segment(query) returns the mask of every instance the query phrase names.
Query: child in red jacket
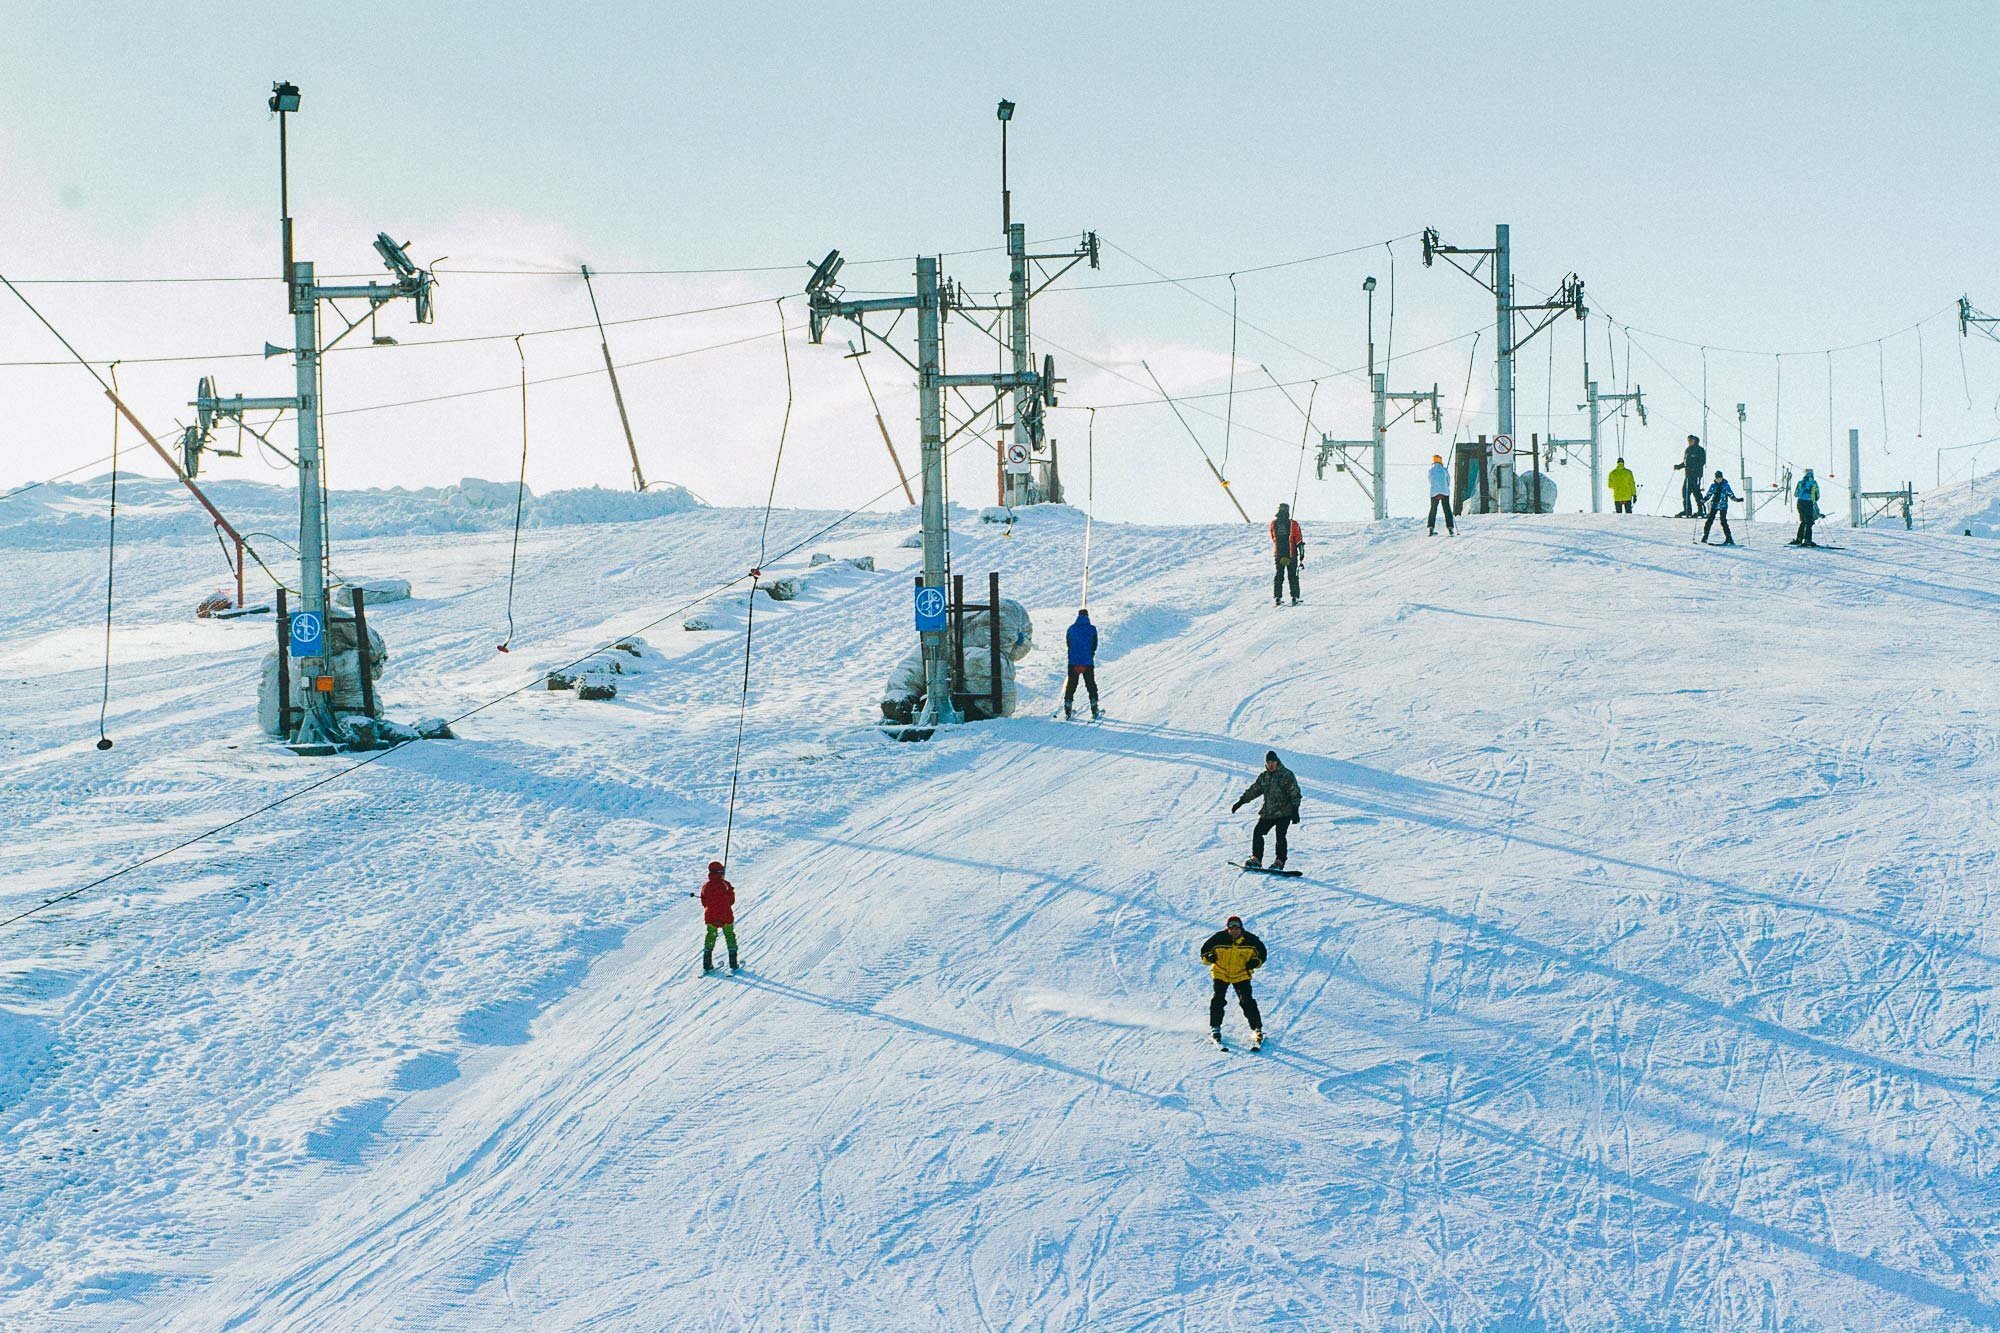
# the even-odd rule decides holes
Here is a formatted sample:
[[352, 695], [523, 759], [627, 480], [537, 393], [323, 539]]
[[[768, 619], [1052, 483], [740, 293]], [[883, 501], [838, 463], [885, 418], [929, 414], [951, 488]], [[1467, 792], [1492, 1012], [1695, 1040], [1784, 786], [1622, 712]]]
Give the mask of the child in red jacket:
[[708, 877], [698, 895], [703, 907], [706, 930], [703, 957], [703, 973], [714, 971], [713, 953], [718, 932], [724, 937], [727, 945], [729, 967], [733, 972], [740, 969], [733, 913], [734, 888], [723, 876], [723, 863], [711, 861], [708, 867]]

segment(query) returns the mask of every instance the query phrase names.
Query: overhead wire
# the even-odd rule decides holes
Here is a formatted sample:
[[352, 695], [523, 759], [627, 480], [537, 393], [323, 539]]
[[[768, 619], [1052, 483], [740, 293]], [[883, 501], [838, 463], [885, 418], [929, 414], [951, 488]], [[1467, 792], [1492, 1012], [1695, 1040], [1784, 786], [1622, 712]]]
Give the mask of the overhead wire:
[[[355, 352], [392, 352], [417, 348], [457, 346], [594, 331], [598, 326], [594, 324], [552, 326], [513, 333], [503, 332], [378, 343], [368, 342], [347, 343], [326, 350], [325, 356]], [[763, 306], [776, 297], [768, 295], [746, 300], [663, 312], [602, 322], [604, 327], [617, 327], [727, 312]], [[167, 364], [230, 360], [267, 359], [266, 351], [252, 351], [117, 358], [124, 365]], [[41, 359], [0, 361], [0, 368], [33, 368], [66, 365], [68, 361]], [[108, 359], [98, 359], [90, 364], [108, 364]]]

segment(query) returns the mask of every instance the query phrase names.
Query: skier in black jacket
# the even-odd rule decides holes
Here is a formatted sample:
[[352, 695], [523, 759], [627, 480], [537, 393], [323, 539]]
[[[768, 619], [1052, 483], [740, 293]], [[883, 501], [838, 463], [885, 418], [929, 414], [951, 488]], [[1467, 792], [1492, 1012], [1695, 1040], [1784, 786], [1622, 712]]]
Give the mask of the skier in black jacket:
[[1682, 464], [1675, 464], [1675, 470], [1684, 471], [1682, 510], [1679, 516], [1685, 518], [1706, 518], [1703, 484], [1706, 452], [1695, 435], [1689, 434]]

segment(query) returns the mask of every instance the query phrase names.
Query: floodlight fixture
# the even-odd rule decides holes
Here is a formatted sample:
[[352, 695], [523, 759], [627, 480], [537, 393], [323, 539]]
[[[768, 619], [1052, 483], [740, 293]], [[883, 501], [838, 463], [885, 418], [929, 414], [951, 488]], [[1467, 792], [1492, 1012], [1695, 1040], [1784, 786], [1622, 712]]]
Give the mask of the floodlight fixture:
[[268, 105], [271, 112], [286, 113], [299, 111], [301, 96], [298, 86], [288, 81], [274, 82]]
[[1004, 123], [1011, 120], [1015, 107], [1015, 103], [1006, 99], [1001, 99], [998, 103], [996, 114], [998, 120]]
[[1744, 423], [1747, 419], [1746, 404], [1739, 402], [1736, 406], [1737, 419], [1739, 424]]
[[1363, 288], [1364, 292], [1372, 293], [1376, 290], [1377, 282], [1374, 276], [1369, 276], [1364, 279]]

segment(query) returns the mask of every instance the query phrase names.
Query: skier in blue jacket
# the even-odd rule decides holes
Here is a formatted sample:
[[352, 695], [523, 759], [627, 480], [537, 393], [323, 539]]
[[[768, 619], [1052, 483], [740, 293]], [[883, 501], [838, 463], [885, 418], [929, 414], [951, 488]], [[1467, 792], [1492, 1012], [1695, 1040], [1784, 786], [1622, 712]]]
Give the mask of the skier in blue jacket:
[[1812, 530], [1820, 512], [1818, 506], [1820, 489], [1812, 468], [1807, 468], [1795, 489], [1795, 497], [1799, 521], [1797, 534], [1790, 544], [1794, 546], [1812, 547], [1817, 544], [1813, 541]]
[[1068, 674], [1063, 699], [1063, 715], [1066, 720], [1072, 717], [1073, 701], [1079, 677], [1085, 684], [1090, 701], [1093, 720], [1101, 717], [1098, 688], [1094, 672], [1094, 660], [1099, 638], [1098, 631], [1090, 621], [1087, 609], [1080, 609], [1077, 618], [1067, 630]]
[[1446, 524], [1448, 536], [1455, 536], [1455, 525], [1450, 495], [1451, 475], [1441, 455], [1435, 455], [1427, 473], [1431, 495], [1428, 519], [1428, 535], [1435, 535], [1438, 514], [1442, 512]]
[[1720, 521], [1725, 538], [1724, 545], [1731, 546], [1736, 545], [1728, 523], [1727, 510], [1730, 501], [1743, 499], [1733, 489], [1723, 472], [1717, 469], [1706, 494], [1706, 518], [1701, 537], [1701, 544], [1709, 544], [1710, 533], [1716, 522]]

